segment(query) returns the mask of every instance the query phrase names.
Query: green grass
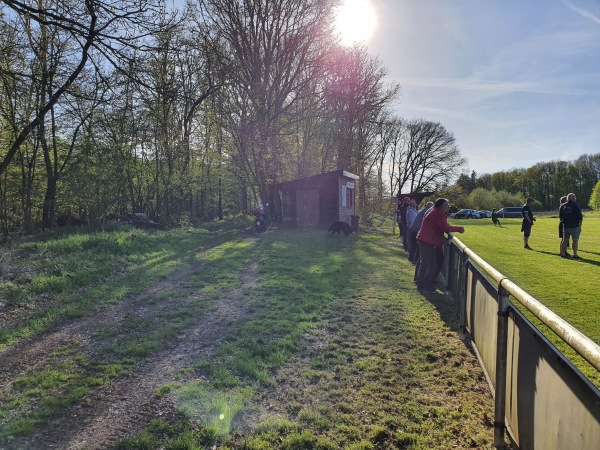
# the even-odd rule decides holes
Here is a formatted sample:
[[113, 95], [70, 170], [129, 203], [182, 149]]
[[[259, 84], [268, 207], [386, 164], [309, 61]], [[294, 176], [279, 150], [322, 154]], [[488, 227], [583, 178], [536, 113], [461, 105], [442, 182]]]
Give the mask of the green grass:
[[523, 235], [520, 231], [521, 220], [517, 219], [501, 219], [502, 227], [494, 227], [491, 220], [453, 220], [451, 223], [465, 225], [466, 229], [465, 234], [457, 234], [458, 238], [481, 257], [531, 295], [600, 345], [600, 304], [597, 300], [600, 275], [600, 214], [586, 214], [579, 243], [579, 255], [583, 258], [582, 262], [559, 258], [558, 218], [554, 215], [537, 217], [529, 242], [534, 251], [523, 250]]
[[[179, 335], [210, 310], [211, 303], [241, 287], [240, 275], [254, 260], [259, 262], [258, 280], [243, 291], [249, 314], [227, 324], [226, 334], [213, 353], [182, 369], [179, 378], [156, 390], [155, 397], [174, 401], [182, 421], [155, 419], [149, 427], [117, 444], [121, 449], [232, 448], [259, 449], [340, 449], [406, 448], [410, 449], [491, 448], [493, 403], [473, 355], [457, 337], [457, 325], [452, 306], [443, 295], [428, 299], [418, 294], [412, 283], [413, 267], [399, 249], [397, 239], [387, 234], [363, 234], [346, 238], [331, 237], [323, 231], [276, 231], [259, 235], [222, 232], [187, 229], [165, 233], [119, 232], [26, 243], [14, 249], [13, 270], [27, 273], [32, 282], [10, 285], [13, 306], [35, 301], [40, 293], [31, 289], [37, 277], [46, 277], [53, 266], [45, 257], [62, 269], [54, 272], [58, 288], [24, 320], [6, 324], [2, 342], [6, 348], [23, 339], [51, 329], [62, 320], [75, 320], [132, 297], [179, 270], [201, 262], [203, 267], [180, 281], [179, 288], [137, 298], [136, 305], [147, 310], [142, 318], [132, 314], [93, 335], [96, 351], [91, 355], [83, 351], [79, 341], [59, 350], [40, 371], [23, 377], [16, 385], [0, 390], [0, 440], [27, 434], [64, 413], [69, 406], [84, 401], [99, 387], [109, 387], [115, 378], [131, 373], [143, 359], [169, 348]], [[90, 272], [88, 259], [98, 266], [99, 277]], [[72, 285], [69, 278], [75, 278], [82, 284]]]
[[[198, 441], [202, 447], [264, 449], [410, 448], [414, 449], [443, 448], [458, 444], [463, 447], [491, 448], [491, 430], [481, 425], [485, 409], [492, 405], [485, 387], [472, 385], [475, 367], [472, 357], [456, 336], [456, 327], [444, 298], [437, 305], [418, 295], [412, 285], [412, 267], [401, 255], [394, 240], [384, 235], [364, 235], [357, 239], [335, 239], [318, 232], [278, 232], [261, 235], [256, 247], [261, 263], [261, 281], [250, 293], [253, 299], [250, 316], [235, 325], [210, 361], [199, 361], [191, 371], [202, 381], [168, 388], [189, 418], [203, 417], [202, 426], [211, 431]], [[231, 413], [266, 409], [272, 411], [261, 422], [255, 423], [253, 432], [228, 434]], [[161, 444], [167, 447], [174, 437], [162, 437]], [[465, 382], [471, 387], [460, 392]]]
[[[555, 215], [537, 216], [529, 242], [534, 251], [528, 251], [523, 248], [523, 235], [520, 229], [521, 219], [501, 219], [502, 227], [494, 227], [491, 220], [451, 220], [450, 223], [465, 225], [466, 230], [464, 234], [459, 234], [458, 238], [482, 258], [520, 287], [595, 342], [600, 345], [600, 304], [597, 300], [600, 275], [600, 215], [587, 213], [584, 218], [578, 253], [582, 261], [559, 258], [558, 217]], [[547, 336], [550, 341], [574, 363], [591, 381], [600, 387], [600, 373], [515, 300], [514, 304]]]
[[[77, 319], [136, 294], [184, 267], [207, 260], [211, 267], [195, 277], [197, 284], [232, 289], [238, 285], [237, 277], [222, 274], [238, 270], [248, 263], [250, 242], [232, 239], [232, 234], [218, 235], [207, 243], [205, 230], [180, 230], [176, 233], [141, 233], [137, 229], [123, 232], [65, 236], [58, 241], [44, 242], [42, 254], [69, 268], [70, 277], [63, 272], [57, 279], [58, 289], [40, 305], [36, 305], [31, 288], [38, 285], [37, 280], [46, 278], [45, 265], [37, 259], [39, 253], [27, 258], [27, 250], [38, 247], [37, 243], [27, 242], [13, 252], [12, 270], [27, 272], [29, 282], [1, 287], [14, 293], [12, 307], [31, 300], [31, 313], [2, 324], [0, 328], [1, 346], [6, 348], [21, 339], [49, 330], [61, 321]], [[153, 298], [140, 297], [137, 306], [142, 307], [148, 302], [157, 305], [144, 316], [126, 315], [123, 320], [95, 333], [97, 351], [92, 360], [82, 355], [79, 341], [56, 350], [37, 373], [17, 379], [12, 386], [0, 388], [0, 440], [28, 433], [37, 425], [45, 422], [86, 397], [92, 389], [109, 384], [112, 379], [127, 373], [144, 358], [169, 345], [185, 329], [195, 324], [195, 318], [205, 313], [216, 296], [204, 295], [202, 301], [198, 301], [198, 286], [185, 280], [178, 292], [163, 292]], [[99, 274], [113, 273], [108, 277], [88, 274], [88, 260], [97, 264]], [[83, 264], [77, 264], [77, 258], [87, 258]], [[103, 257], [107, 251], [112, 253], [112, 258]], [[71, 277], [82, 283], [74, 286]], [[123, 243], [111, 246], [110, 242]]]

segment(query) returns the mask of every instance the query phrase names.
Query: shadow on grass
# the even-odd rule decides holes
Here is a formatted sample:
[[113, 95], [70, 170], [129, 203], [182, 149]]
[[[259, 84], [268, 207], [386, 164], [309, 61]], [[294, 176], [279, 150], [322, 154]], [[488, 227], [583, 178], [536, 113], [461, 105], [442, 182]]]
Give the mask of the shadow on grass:
[[[571, 255], [566, 258], [562, 258], [562, 259], [571, 260], [574, 262], [585, 263], [593, 265], [600, 266], [600, 262], [584, 258], [580, 256], [581, 260], [574, 260], [572, 255]], [[560, 254], [559, 253], [537, 250], [534, 249], [533, 252], [536, 253], [545, 254], [551, 256], [556, 256], [554, 257], [560, 258]], [[579, 250], [578, 254], [579, 253], [580, 253], [600, 254], [600, 253], [590, 252]]]
[[415, 295], [420, 295], [424, 297], [435, 307], [439, 314], [442, 321], [452, 330], [458, 332], [459, 328], [458, 311], [458, 307], [455, 301], [450, 295], [438, 290], [436, 293], [426, 293], [422, 294], [417, 291]]

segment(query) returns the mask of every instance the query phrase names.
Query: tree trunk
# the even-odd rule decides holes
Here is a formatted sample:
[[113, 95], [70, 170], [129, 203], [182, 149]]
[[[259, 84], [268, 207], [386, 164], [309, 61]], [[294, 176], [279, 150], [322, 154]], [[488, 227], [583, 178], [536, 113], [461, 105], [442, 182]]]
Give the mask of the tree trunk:
[[57, 189], [57, 179], [49, 175], [47, 179], [47, 184], [44, 202], [43, 207], [42, 226], [44, 230], [48, 230], [52, 228], [55, 216], [55, 204]]

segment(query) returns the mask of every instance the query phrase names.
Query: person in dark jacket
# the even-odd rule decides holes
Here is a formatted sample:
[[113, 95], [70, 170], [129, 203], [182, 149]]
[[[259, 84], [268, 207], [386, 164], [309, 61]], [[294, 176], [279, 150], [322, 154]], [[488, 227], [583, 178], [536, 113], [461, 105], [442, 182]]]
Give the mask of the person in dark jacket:
[[407, 219], [406, 214], [407, 216], [407, 210], [410, 205], [410, 198], [405, 196], [403, 200], [398, 209], [398, 221], [400, 232], [400, 237], [404, 250], [408, 250], [408, 232]]
[[499, 221], [497, 213], [495, 208], [493, 208], [491, 214], [491, 219], [495, 226], [499, 226], [501, 227], [500, 221]]
[[[559, 255], [561, 246], [562, 248], [563, 232], [564, 226], [562, 221], [563, 220], [559, 218], [558, 234], [559, 236], [560, 241], [559, 250]], [[560, 206], [561, 206], [567, 202], [567, 196], [562, 196], [560, 199], [559, 213], [560, 211]], [[568, 240], [567, 243], [567, 250], [571, 248], [570, 247]], [[567, 253], [569, 252], [564, 253], [568, 256], [571, 256]]]
[[528, 243], [531, 232], [532, 227], [535, 220], [531, 206], [535, 201], [532, 197], [528, 197], [522, 209], [522, 214], [523, 218], [521, 230], [524, 234], [524, 248], [528, 250], [532, 250]]
[[576, 196], [573, 192], [567, 195], [567, 202], [561, 205], [559, 212], [559, 217], [563, 224], [563, 239], [561, 243], [561, 250], [560, 257], [567, 258], [566, 250], [570, 237], [572, 240], [573, 259], [578, 260], [582, 259], [578, 255], [578, 241], [580, 236], [583, 217], [582, 211], [576, 201]]
[[417, 240], [420, 254], [416, 280], [417, 288], [425, 293], [435, 292], [435, 281], [441, 269], [439, 258], [443, 248], [444, 240], [444, 233], [455, 232], [464, 233], [464, 227], [452, 226], [448, 224], [446, 216], [450, 207], [450, 203], [446, 198], [441, 198], [436, 200], [432, 209], [425, 215], [420, 229], [417, 235]]
[[433, 206], [433, 202], [429, 201], [421, 210], [419, 210], [414, 220], [409, 228], [409, 255], [408, 260], [414, 263], [417, 263], [419, 256], [417, 237], [418, 232], [421, 228], [422, 222], [425, 216]]

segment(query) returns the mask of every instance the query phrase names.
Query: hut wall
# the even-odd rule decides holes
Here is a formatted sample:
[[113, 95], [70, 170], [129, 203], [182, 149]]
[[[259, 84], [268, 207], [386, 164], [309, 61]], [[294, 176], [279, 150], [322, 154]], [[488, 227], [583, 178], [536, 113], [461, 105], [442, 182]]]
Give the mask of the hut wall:
[[293, 227], [297, 226], [296, 201], [296, 189], [290, 188], [285, 188], [281, 190], [281, 202], [283, 214], [282, 215], [282, 225], [286, 227]]
[[338, 221], [344, 221], [351, 224], [351, 217], [354, 213], [354, 184], [357, 176], [341, 171], [338, 171], [283, 183], [274, 186], [274, 192], [281, 200], [280, 206], [282, 226], [286, 227], [309, 226], [327, 227], [332, 223]]
[[331, 182], [325, 184], [321, 190], [320, 213], [320, 220], [319, 225], [323, 227], [327, 227], [332, 223], [340, 220], [338, 217], [338, 193], [337, 180], [333, 179]]
[[341, 177], [338, 182], [339, 200], [339, 220], [351, 224], [351, 215], [354, 215], [355, 211], [355, 185], [354, 180], [349, 180], [346, 178]]

